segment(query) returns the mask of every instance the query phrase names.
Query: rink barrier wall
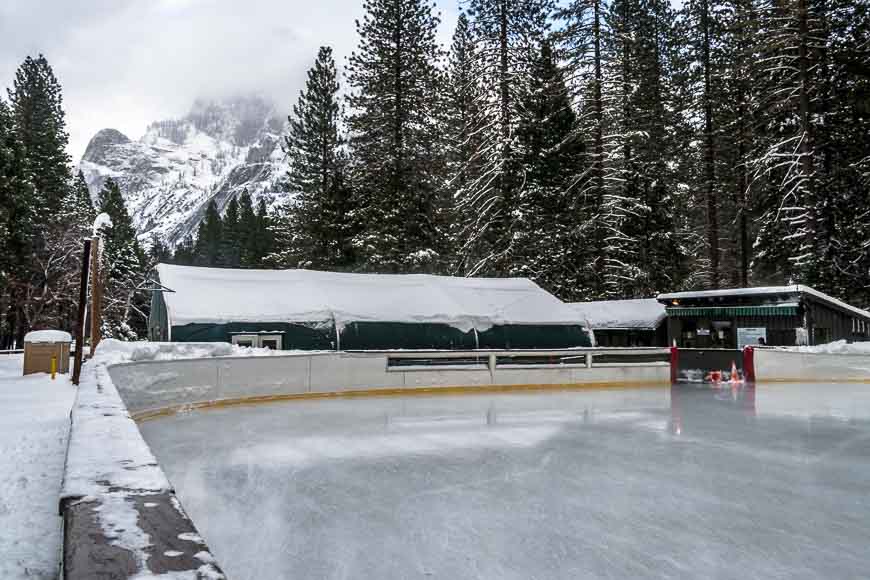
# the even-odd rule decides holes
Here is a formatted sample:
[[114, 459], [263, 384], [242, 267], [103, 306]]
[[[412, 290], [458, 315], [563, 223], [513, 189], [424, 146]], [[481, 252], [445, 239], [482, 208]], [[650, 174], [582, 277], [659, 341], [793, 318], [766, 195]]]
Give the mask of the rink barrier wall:
[[[669, 348], [643, 348], [639, 349], [601, 349], [545, 351], [437, 352], [432, 351], [305, 353], [264, 357], [240, 357], [123, 363], [111, 367], [109, 371], [132, 417], [139, 421], [179, 410], [309, 398], [347, 397], [568, 388], [606, 388], [670, 384]], [[424, 360], [433, 364], [404, 364]], [[578, 361], [547, 364], [551, 361]], [[523, 365], [524, 360], [539, 361]]]
[[870, 355], [856, 354], [834, 354], [793, 351], [781, 349], [754, 347], [754, 354], [756, 382], [847, 382], [870, 383]]

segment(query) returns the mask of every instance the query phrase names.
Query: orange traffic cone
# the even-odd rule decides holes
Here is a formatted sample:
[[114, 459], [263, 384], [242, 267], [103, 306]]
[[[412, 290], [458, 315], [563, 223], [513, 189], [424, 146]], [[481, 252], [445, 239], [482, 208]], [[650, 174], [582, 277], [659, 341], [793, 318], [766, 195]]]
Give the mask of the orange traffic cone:
[[735, 361], [732, 361], [731, 374], [730, 379], [732, 383], [737, 383], [741, 382], [740, 378], [739, 377], [738, 372]]

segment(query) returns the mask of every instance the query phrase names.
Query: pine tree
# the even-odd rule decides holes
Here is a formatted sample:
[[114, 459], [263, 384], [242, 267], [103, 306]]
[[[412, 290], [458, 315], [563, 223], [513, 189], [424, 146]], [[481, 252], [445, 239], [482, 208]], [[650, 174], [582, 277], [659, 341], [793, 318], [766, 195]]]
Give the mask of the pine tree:
[[213, 198], [207, 206], [203, 220], [199, 223], [195, 249], [195, 264], [205, 266], [217, 266], [221, 265], [223, 228], [222, 219]]
[[447, 234], [450, 245], [449, 253], [455, 258], [449, 269], [452, 273], [465, 271], [467, 264], [463, 263], [461, 255], [457, 256], [455, 250], [460, 244], [461, 223], [455, 211], [455, 201], [466, 197], [469, 186], [480, 176], [479, 150], [480, 146], [476, 125], [480, 122], [478, 106], [482, 90], [476, 74], [477, 52], [469, 21], [465, 13], [460, 13], [454, 33], [448, 59], [445, 105], [444, 130], [447, 143], [446, 171], [448, 180], [447, 187], [449, 194], [447, 210], [451, 212]]
[[222, 221], [219, 262], [222, 266], [233, 268], [239, 268], [241, 264], [240, 216], [239, 213], [239, 203], [237, 198], [233, 196], [227, 205]]
[[103, 302], [103, 336], [132, 340], [144, 335], [147, 318], [148, 297], [137, 289], [144, 282], [147, 272], [147, 259], [137, 240], [135, 228], [127, 210], [120, 188], [110, 177], [105, 183], [100, 193], [100, 211], [109, 215], [113, 225], [100, 231], [103, 242], [103, 248], [101, 254], [101, 272], [104, 281]]
[[7, 104], [0, 97], [0, 348], [9, 348], [15, 340], [21, 340], [23, 316], [21, 310], [26, 278], [22, 282], [21, 273], [26, 270], [31, 255], [32, 233], [36, 227], [36, 213], [33, 206], [33, 185], [27, 172], [24, 149], [16, 134], [13, 117]]
[[257, 219], [251, 196], [246, 189], [239, 198], [239, 220], [238, 231], [240, 251], [240, 265], [244, 268], [252, 268], [257, 261], [256, 251]]
[[348, 100], [351, 111], [348, 121], [353, 156], [352, 177], [360, 230], [354, 238], [362, 268], [398, 272], [437, 268], [444, 261], [443, 198], [445, 192], [443, 172], [444, 154], [438, 116], [443, 109], [440, 97], [442, 79], [438, 67], [442, 54], [436, 42], [438, 19], [432, 12], [433, 8], [426, 0], [366, 0], [364, 20], [356, 22], [361, 44], [349, 59], [347, 75], [351, 91]]
[[678, 134], [679, 117], [675, 114], [676, 95], [670, 81], [673, 66], [671, 48], [673, 41], [671, 25], [673, 16], [667, 3], [659, 1], [618, 0], [609, 6], [602, 35], [602, 112], [605, 137], [603, 141], [604, 161], [602, 167], [604, 190], [599, 211], [605, 242], [602, 254], [602, 288], [604, 296], [619, 297], [647, 296], [679, 286], [685, 270], [685, 251], [680, 241], [680, 183], [671, 161], [680, 149], [674, 135]]
[[14, 278], [14, 333], [19, 341], [27, 330], [37, 326], [70, 327], [72, 291], [80, 249], [73, 225], [66, 223], [65, 205], [71, 185], [69, 162], [66, 147], [68, 140], [62, 103], [61, 87], [46, 59], [41, 55], [35, 59], [27, 57], [17, 70], [12, 88], [8, 90], [11, 119], [23, 156], [20, 169], [25, 172], [33, 189], [22, 199], [28, 206], [28, 213], [39, 218], [31, 221], [29, 253], [16, 270]]
[[585, 162], [576, 168], [577, 173], [571, 176], [570, 188], [576, 201], [570, 211], [575, 222], [573, 272], [566, 284], [570, 284], [574, 295], [580, 297], [599, 297], [605, 295], [604, 279], [606, 232], [603, 216], [608, 171], [605, 150], [605, 99], [612, 99], [605, 91], [605, 39], [607, 35], [606, 5], [600, 0], [572, 0], [563, 5], [556, 14], [563, 25], [556, 36], [560, 43], [567, 70], [567, 84], [572, 91], [573, 100], [580, 102], [574, 138], [585, 141]]
[[586, 242], [576, 237], [576, 200], [571, 188], [573, 179], [580, 172], [585, 154], [584, 145], [577, 135], [577, 119], [572, 107], [562, 69], [558, 63], [549, 40], [544, 40], [532, 65], [530, 89], [522, 98], [521, 104], [526, 115], [517, 128], [518, 148], [523, 154], [521, 162], [526, 186], [520, 192], [515, 230], [512, 274], [530, 277], [555, 293], [566, 298], [575, 296], [575, 272], [578, 259], [577, 250]]
[[97, 214], [91, 198], [89, 189], [83, 174], [80, 170], [71, 187], [69, 187], [61, 203], [60, 212], [60, 221], [69, 227], [80, 228], [82, 238], [86, 237]]
[[295, 232], [285, 234], [290, 245], [283, 249], [283, 258], [276, 258], [289, 265], [330, 269], [350, 266], [352, 226], [350, 218], [349, 192], [345, 178], [346, 157], [342, 150], [344, 140], [338, 131], [342, 120], [338, 98], [339, 86], [331, 47], [321, 47], [313, 67], [309, 70], [307, 84], [293, 108], [293, 114], [288, 118], [290, 130], [284, 141], [284, 149], [291, 161], [287, 176], [289, 189], [298, 195], [292, 203], [293, 221], [286, 222], [286, 227], [295, 227]]
[[70, 178], [70, 159], [66, 151], [68, 140], [62, 103], [61, 87], [45, 57], [41, 54], [37, 58], [27, 57], [17, 70], [12, 88], [8, 92], [10, 105], [18, 137], [24, 149], [42, 216], [50, 216], [58, 208], [68, 189]]
[[272, 228], [269, 213], [264, 199], [262, 197], [258, 203], [255, 218], [255, 234], [252, 245], [252, 263], [248, 266], [256, 268], [262, 268], [266, 257], [272, 249], [274, 244], [271, 232]]
[[631, 265], [634, 276], [623, 283], [619, 296], [644, 297], [679, 288], [686, 266], [686, 257], [678, 236], [677, 222], [682, 218], [677, 212], [679, 195], [678, 178], [673, 168], [666, 160], [675, 158], [681, 149], [674, 136], [678, 131], [680, 119], [674, 112], [675, 92], [670, 79], [672, 72], [671, 48], [674, 42], [673, 22], [676, 16], [667, 0], [641, 0], [634, 9], [631, 29], [634, 37], [632, 41], [632, 91], [626, 101], [631, 110], [628, 116], [633, 123], [621, 129], [630, 144], [631, 153], [628, 166], [626, 190], [634, 198], [634, 202], [621, 206], [624, 213], [622, 233], [633, 242], [623, 246], [621, 259]]
[[474, 130], [480, 138], [477, 155], [481, 168], [478, 176], [467, 188], [459, 202], [459, 208], [464, 218], [463, 238], [465, 242], [462, 250], [466, 274], [488, 273], [503, 274], [511, 269], [515, 221], [523, 183], [516, 129], [525, 114], [521, 105], [522, 96], [528, 92], [535, 50], [547, 33], [552, 3], [548, 0], [526, 0], [522, 2], [507, 0], [470, 0], [469, 5], [473, 33], [478, 48], [475, 68], [482, 90], [478, 98], [478, 120]]
[[189, 235], [176, 245], [172, 253], [171, 259], [171, 263], [182, 265], [194, 265], [196, 259], [195, 250], [196, 243], [193, 236]]

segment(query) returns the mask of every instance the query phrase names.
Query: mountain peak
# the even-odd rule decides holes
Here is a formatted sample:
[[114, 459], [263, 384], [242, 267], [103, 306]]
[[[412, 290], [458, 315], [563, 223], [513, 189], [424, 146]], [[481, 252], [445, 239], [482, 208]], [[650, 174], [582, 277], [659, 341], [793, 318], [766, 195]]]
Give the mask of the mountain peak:
[[101, 163], [105, 162], [105, 153], [114, 146], [125, 145], [131, 142], [129, 138], [118, 130], [110, 128], [106, 128], [97, 132], [89, 142], [82, 159], [95, 163]]
[[220, 99], [199, 98], [195, 100], [189, 112], [181, 118], [158, 121], [150, 124], [146, 136], [166, 139], [177, 144], [183, 143], [190, 134], [192, 129], [215, 139], [243, 147], [252, 145], [263, 131], [279, 133], [283, 126], [283, 120], [278, 114], [272, 101], [260, 96], [237, 96]]
[[197, 99], [184, 117], [152, 122], [141, 139], [133, 141], [115, 129], [102, 129], [92, 139], [82, 159], [80, 167], [95, 198], [108, 176], [118, 182], [140, 238], [160, 237], [170, 247], [195, 232], [209, 202], [213, 200], [221, 211], [231, 199], [247, 189], [257, 203], [262, 197], [271, 206], [282, 196], [278, 181], [283, 172], [283, 155], [279, 146], [285, 123], [271, 102], [259, 96], [238, 96], [224, 99]]

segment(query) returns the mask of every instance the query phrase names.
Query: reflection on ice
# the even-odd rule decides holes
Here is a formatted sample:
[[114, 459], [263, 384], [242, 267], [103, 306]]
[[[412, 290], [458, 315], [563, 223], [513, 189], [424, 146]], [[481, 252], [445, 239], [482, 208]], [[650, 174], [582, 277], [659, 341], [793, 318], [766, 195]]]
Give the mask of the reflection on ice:
[[870, 564], [870, 497], [870, 387], [864, 385], [683, 386], [670, 389], [538, 393], [297, 402], [193, 413], [144, 423], [143, 431], [197, 525], [231, 578], [396, 578], [427, 577], [456, 579], [599, 578], [840, 578], [865, 576]]
[[254, 462], [262, 462], [268, 464], [290, 464], [301, 466], [329, 460], [344, 459], [361, 460], [387, 456], [420, 455], [446, 453], [460, 449], [531, 447], [550, 437], [556, 432], [556, 427], [498, 427], [490, 430], [466, 429], [415, 434], [393, 433], [385, 435], [354, 437], [347, 436], [329, 437], [303, 437], [295, 440], [291, 446], [283, 443], [256, 444], [243, 447], [232, 452], [229, 463], [234, 464]]

